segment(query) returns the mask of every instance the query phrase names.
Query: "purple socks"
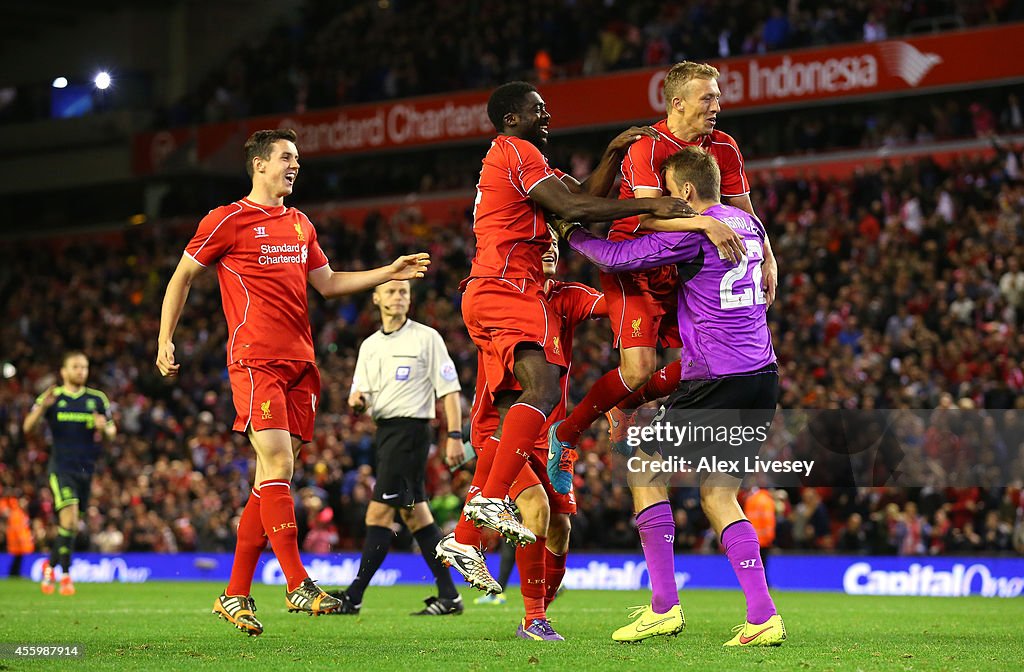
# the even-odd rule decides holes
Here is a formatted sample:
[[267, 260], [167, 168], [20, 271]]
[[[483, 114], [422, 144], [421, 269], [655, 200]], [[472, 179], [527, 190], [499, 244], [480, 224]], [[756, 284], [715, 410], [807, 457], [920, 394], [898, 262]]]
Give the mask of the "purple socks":
[[746, 620], [752, 624], [761, 624], [777, 613], [768, 589], [757, 535], [751, 523], [747, 520], [740, 520], [726, 526], [721, 535], [723, 547], [744, 594], [747, 606]]
[[674, 551], [675, 524], [671, 506], [668, 501], [662, 501], [648, 507], [636, 514], [636, 519], [652, 589], [652, 608], [655, 613], [666, 613], [673, 607], [679, 604], [678, 593], [675, 580]]

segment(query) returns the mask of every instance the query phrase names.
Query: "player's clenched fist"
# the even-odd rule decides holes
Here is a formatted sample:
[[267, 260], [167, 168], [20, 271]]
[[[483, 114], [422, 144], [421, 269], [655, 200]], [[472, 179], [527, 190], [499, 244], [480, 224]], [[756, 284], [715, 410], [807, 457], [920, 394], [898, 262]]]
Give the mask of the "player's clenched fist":
[[400, 256], [390, 266], [392, 273], [391, 280], [409, 280], [417, 278], [422, 278], [431, 261], [428, 253], [416, 253], [416, 254]]
[[180, 365], [175, 363], [174, 354], [175, 346], [170, 342], [158, 344], [158, 350], [156, 364], [161, 374], [166, 377], [177, 375]]

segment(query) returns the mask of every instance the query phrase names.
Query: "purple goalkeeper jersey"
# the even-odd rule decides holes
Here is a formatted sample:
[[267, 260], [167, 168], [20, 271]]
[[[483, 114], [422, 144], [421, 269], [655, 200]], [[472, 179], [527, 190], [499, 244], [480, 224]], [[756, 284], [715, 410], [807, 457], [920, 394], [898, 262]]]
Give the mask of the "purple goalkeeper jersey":
[[703, 213], [727, 224], [742, 237], [748, 254], [737, 265], [721, 258], [716, 248], [704, 234], [693, 232], [656, 232], [633, 240], [615, 243], [597, 238], [584, 229], [574, 231], [569, 238], [569, 245], [607, 273], [633, 271], [673, 264], [679, 268], [680, 284], [678, 290], [678, 326], [683, 343], [681, 379], [708, 379], [757, 371], [776, 361], [766, 318], [766, 299], [761, 286], [765, 229], [758, 219], [735, 207], [718, 204]]

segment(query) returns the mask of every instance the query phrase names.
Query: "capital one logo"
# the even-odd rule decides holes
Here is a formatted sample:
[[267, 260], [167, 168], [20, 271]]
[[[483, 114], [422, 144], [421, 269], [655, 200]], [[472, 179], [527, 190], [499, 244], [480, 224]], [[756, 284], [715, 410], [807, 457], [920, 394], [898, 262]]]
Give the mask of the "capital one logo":
[[896, 41], [880, 44], [879, 48], [887, 68], [892, 75], [901, 78], [912, 87], [916, 87], [935, 66], [943, 62], [941, 57], [933, 53], [923, 53], [912, 45], [905, 42]]

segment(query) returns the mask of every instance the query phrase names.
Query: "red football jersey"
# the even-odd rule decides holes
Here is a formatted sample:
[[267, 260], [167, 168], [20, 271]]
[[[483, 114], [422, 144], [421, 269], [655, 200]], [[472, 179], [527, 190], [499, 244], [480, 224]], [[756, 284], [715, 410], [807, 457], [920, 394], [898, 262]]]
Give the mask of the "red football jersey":
[[542, 284], [544, 280], [541, 257], [550, 247], [551, 240], [543, 211], [528, 195], [535, 186], [545, 179], [558, 177], [538, 148], [529, 142], [512, 136], [499, 135], [493, 141], [483, 161], [474, 208], [474, 232], [476, 239], [476, 252], [469, 277], [494, 277], [510, 279], [528, 278]]
[[185, 254], [203, 266], [217, 264], [223, 307], [228, 326], [227, 360], [229, 364], [241, 359], [315, 361], [308, 311], [307, 274], [330, 263], [318, 243], [315, 229], [307, 217], [295, 208], [262, 206], [244, 198], [229, 205], [218, 207], [201, 220], [196, 233], [185, 249]]
[[[567, 399], [574, 333], [579, 324], [588, 319], [608, 316], [603, 293], [584, 284], [573, 282], [552, 281], [547, 289], [548, 303], [560, 319], [556, 345], [562, 350], [569, 365], [560, 382], [562, 393], [559, 403], [549, 416], [537, 444], [546, 448], [548, 427], [554, 422], [564, 419], [567, 415]], [[478, 448], [498, 429], [498, 413], [487, 390], [482, 364], [479, 368], [471, 417], [471, 445]]]
[[[713, 130], [711, 134], [701, 137], [698, 142], [688, 143], [674, 136], [668, 129], [667, 119], [663, 119], [652, 127], [659, 133], [659, 140], [643, 136], [629, 147], [621, 167], [620, 199], [635, 198], [635, 189], [658, 189], [664, 194], [668, 193], [664, 183], [662, 165], [667, 158], [687, 146], [700, 146], [714, 156], [718, 163], [721, 174], [721, 193], [723, 197], [739, 196], [749, 193], [749, 183], [745, 174], [742, 155], [734, 139], [723, 131]], [[639, 218], [635, 216], [615, 221], [607, 237], [614, 241], [631, 239], [649, 232], [640, 229]]]

